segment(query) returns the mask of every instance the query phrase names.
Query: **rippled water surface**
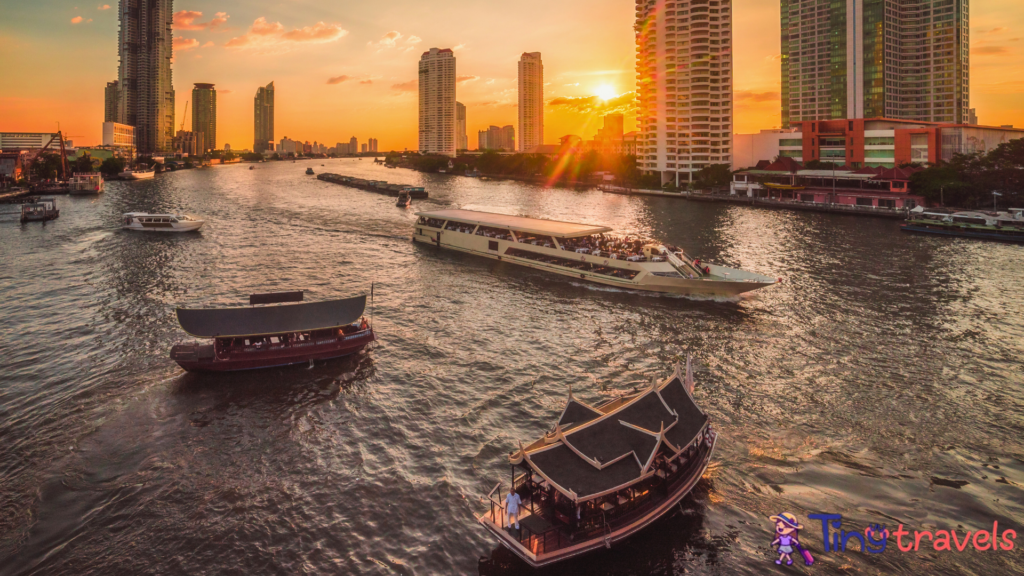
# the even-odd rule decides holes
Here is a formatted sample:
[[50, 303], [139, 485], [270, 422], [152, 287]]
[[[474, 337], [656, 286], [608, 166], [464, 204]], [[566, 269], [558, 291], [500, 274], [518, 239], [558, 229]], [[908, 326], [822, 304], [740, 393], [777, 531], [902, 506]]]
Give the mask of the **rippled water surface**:
[[[757, 574], [774, 567], [768, 516], [790, 510], [808, 525], [802, 537], [819, 559], [814, 568], [790, 567], [793, 573], [1007, 574], [1024, 572], [1021, 552], [897, 552], [893, 541], [884, 554], [822, 553], [820, 523], [806, 520], [811, 512], [841, 513], [847, 530], [863, 530], [870, 522], [924, 529], [1022, 528], [1024, 472], [1024, 247], [904, 235], [892, 221], [602, 194], [382, 169], [363, 159], [218, 167], [167, 174], [147, 182], [111, 183], [100, 198], [61, 198], [58, 221], [21, 225], [10, 215], [0, 220], [0, 574], [175, 573], [516, 574], [530, 572], [475, 524], [486, 492], [510, 473], [504, 457], [517, 441], [538, 437], [557, 417], [570, 385], [577, 396], [592, 402], [671, 372], [671, 363], [689, 351], [697, 357], [697, 398], [722, 432], [712, 468], [678, 510], [623, 544], [547, 571], [554, 574]], [[308, 164], [314, 169], [425, 185], [432, 196], [413, 208], [461, 207], [605, 224], [671, 242], [712, 260], [783, 278], [785, 282], [738, 301], [696, 300], [612, 290], [409, 242], [414, 210], [397, 209], [390, 198], [326, 183], [302, 174]], [[178, 304], [238, 305], [253, 291], [304, 289], [312, 301], [367, 291], [375, 283], [373, 318], [381, 342], [364, 354], [319, 365], [225, 375], [187, 375], [166, 357], [170, 346], [184, 337], [172, 314]], [[209, 221], [200, 234], [161, 236], [119, 231], [119, 215], [129, 211], [186, 211]]]

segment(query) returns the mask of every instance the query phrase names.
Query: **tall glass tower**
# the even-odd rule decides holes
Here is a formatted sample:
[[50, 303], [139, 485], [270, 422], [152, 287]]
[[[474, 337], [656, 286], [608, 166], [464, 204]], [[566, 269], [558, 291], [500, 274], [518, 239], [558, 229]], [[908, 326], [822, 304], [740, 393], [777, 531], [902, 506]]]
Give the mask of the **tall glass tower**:
[[171, 69], [173, 0], [119, 0], [119, 53], [118, 88], [119, 92], [118, 113], [119, 122], [135, 127], [138, 154], [173, 153], [175, 97]]
[[274, 140], [274, 102], [275, 92], [274, 83], [270, 82], [267, 86], [258, 88], [257, 92], [254, 98], [254, 138], [253, 153], [260, 153], [269, 150]]

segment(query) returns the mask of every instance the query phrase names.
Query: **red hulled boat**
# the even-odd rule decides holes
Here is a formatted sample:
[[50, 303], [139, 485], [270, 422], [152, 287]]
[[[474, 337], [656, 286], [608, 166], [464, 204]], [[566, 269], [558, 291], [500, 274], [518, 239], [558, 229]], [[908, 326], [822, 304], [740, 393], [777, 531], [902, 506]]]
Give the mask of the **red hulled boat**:
[[170, 350], [170, 358], [187, 371], [207, 371], [218, 372], [246, 370], [298, 364], [344, 356], [355, 353], [375, 340], [375, 335], [364, 316], [366, 296], [329, 301], [270, 306], [263, 305], [303, 301], [303, 292], [251, 294], [250, 307], [205, 309], [177, 308], [176, 312], [179, 323], [185, 332], [197, 338], [212, 339], [212, 343], [177, 344]]

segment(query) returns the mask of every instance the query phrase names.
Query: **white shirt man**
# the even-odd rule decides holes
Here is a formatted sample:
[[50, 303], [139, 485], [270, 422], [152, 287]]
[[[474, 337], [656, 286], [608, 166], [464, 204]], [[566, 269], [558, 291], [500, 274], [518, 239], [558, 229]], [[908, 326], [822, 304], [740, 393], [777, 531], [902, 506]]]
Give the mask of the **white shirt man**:
[[521, 498], [515, 491], [510, 491], [505, 500], [508, 517], [507, 527], [511, 527], [514, 520], [516, 530], [520, 529], [518, 519], [519, 508], [521, 504]]

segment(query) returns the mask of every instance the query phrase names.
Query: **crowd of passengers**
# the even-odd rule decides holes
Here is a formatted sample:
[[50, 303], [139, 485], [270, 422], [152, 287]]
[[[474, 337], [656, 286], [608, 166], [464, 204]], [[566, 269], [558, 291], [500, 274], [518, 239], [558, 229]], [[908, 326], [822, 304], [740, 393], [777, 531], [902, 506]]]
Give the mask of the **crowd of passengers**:
[[298, 344], [305, 344], [319, 339], [340, 337], [367, 330], [369, 326], [367, 321], [364, 317], [360, 322], [338, 328], [311, 332], [291, 333], [268, 336], [256, 336], [233, 338], [225, 338], [217, 339], [217, 349], [219, 354], [229, 354], [233, 352], [256, 351]]
[[[600, 522], [615, 516], [620, 509], [625, 513], [634, 508], [628, 505], [635, 499], [646, 498], [638, 493], [644, 492], [638, 484], [625, 490], [579, 504], [575, 504], [546, 482], [536, 482], [533, 476], [516, 491], [524, 497], [531, 494], [534, 498], [533, 505], [538, 512], [569, 527], [572, 531], [591, 528], [595, 521]], [[695, 443], [672, 459], [658, 453], [653, 466], [660, 474], [656, 473], [658, 478], [666, 482], [682, 471], [699, 456], [699, 448], [703, 445], [710, 447], [713, 442], [712, 430], [709, 425], [707, 434], [702, 434]]]

